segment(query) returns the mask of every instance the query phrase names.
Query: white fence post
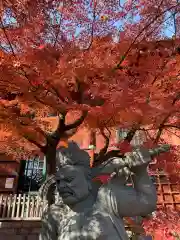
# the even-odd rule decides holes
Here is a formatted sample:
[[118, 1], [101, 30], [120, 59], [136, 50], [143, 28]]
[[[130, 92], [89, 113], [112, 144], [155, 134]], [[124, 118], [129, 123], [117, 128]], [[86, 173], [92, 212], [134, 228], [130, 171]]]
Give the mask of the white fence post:
[[38, 195], [22, 194], [8, 194], [10, 195], [4, 194], [0, 194], [0, 221], [3, 220], [40, 220], [42, 215], [42, 213], [46, 206], [46, 201], [42, 201], [39, 197]]

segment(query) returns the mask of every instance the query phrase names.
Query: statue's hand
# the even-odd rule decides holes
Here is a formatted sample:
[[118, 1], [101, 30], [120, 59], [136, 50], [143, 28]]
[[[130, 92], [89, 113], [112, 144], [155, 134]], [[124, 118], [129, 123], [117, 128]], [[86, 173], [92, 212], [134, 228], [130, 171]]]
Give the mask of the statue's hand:
[[160, 154], [160, 153], [164, 153], [169, 151], [170, 149], [170, 145], [166, 144], [162, 145], [160, 145], [155, 148], [151, 149], [149, 149], [149, 153], [152, 158]]
[[169, 151], [170, 147], [169, 145], [162, 145], [160, 146], [155, 147], [157, 148], [150, 149], [146, 149], [142, 147], [141, 148], [137, 148], [135, 151], [131, 152], [125, 154], [126, 158], [125, 159], [126, 165], [131, 169], [141, 166], [143, 166], [147, 167], [148, 163], [149, 164], [153, 157], [154, 157], [160, 154], [161, 153]]
[[139, 148], [134, 151], [126, 153], [125, 156], [126, 156], [125, 161], [126, 165], [131, 169], [131, 168], [140, 166], [145, 165], [147, 166], [151, 160], [151, 157], [149, 153], [148, 149], [143, 148]]
[[124, 159], [117, 157], [112, 157], [114, 158], [110, 158], [105, 162], [103, 162], [100, 166], [93, 169], [92, 170], [92, 175], [95, 176], [101, 174], [112, 174], [113, 172], [117, 172], [124, 167], [125, 167], [125, 164]]
[[151, 158], [163, 152], [167, 152], [170, 148], [169, 145], [161, 145], [156, 148], [152, 149], [146, 149], [142, 147], [135, 150], [131, 152], [129, 152], [125, 154], [125, 158], [117, 157], [109, 158], [106, 162], [102, 163], [100, 167], [93, 169], [92, 172], [93, 177], [94, 177], [100, 174], [109, 174], [118, 173], [121, 175], [127, 175], [129, 174], [129, 170], [133, 172], [138, 168], [146, 168], [149, 163], [151, 162]]

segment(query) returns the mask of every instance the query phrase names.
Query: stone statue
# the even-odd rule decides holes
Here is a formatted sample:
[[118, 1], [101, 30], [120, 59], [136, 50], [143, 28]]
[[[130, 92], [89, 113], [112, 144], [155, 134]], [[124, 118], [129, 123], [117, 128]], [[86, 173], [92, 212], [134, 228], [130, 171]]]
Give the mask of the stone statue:
[[[156, 203], [157, 199], [156, 190], [147, 173], [147, 166], [151, 160], [151, 156], [157, 155], [157, 153], [168, 151], [168, 147], [164, 146], [152, 150], [148, 150], [139, 148], [130, 153], [126, 153], [125, 158], [114, 158], [110, 159], [99, 168], [94, 171], [97, 173], [116, 173], [107, 184], [99, 186], [92, 181], [93, 172], [89, 166], [90, 158], [87, 152], [82, 151], [74, 142], [70, 142], [67, 148], [63, 148], [57, 152], [57, 165], [58, 169], [56, 175], [56, 180], [57, 188], [63, 202], [52, 204], [42, 217], [42, 230], [40, 236], [40, 240], [82, 240], [86, 239], [93, 240], [97, 239], [108, 240], [124, 240], [128, 239], [123, 222], [123, 217], [145, 216], [152, 212], [156, 209]], [[128, 187], [126, 184], [126, 179], [121, 170], [123, 167], [130, 170], [133, 174], [132, 176], [134, 187]]]

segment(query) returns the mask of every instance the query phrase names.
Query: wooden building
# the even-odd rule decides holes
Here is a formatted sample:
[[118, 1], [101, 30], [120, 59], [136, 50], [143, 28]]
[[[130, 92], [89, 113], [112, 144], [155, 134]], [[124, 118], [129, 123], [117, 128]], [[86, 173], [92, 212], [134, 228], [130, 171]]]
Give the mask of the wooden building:
[[[32, 159], [24, 161], [23, 160], [19, 162], [8, 158], [2, 155], [0, 157], [0, 193], [24, 193], [37, 192], [40, 186], [44, 180], [43, 172], [44, 164], [44, 158], [40, 158], [36, 156]], [[168, 208], [172, 208], [180, 211], [180, 184], [178, 184], [169, 180], [169, 176], [165, 173], [161, 171], [157, 171], [152, 178], [157, 187], [158, 195], [158, 206], [160, 209], [163, 205]], [[87, 150], [93, 160], [94, 153], [98, 152], [103, 146], [104, 140], [102, 136], [96, 133], [94, 144], [94, 148], [92, 150], [92, 143], [91, 134], [86, 128], [81, 128], [71, 139], [77, 142], [79, 146], [83, 149]], [[110, 148], [114, 148], [114, 145], [122, 139], [126, 134], [126, 130], [119, 129], [121, 130], [112, 131], [112, 136], [110, 142]], [[141, 145], [145, 138], [142, 132], [138, 132], [133, 139], [132, 144], [135, 145]]]
[[19, 176], [20, 164], [19, 162], [11, 159], [4, 155], [0, 155], [0, 193], [15, 193], [17, 190], [18, 180]]

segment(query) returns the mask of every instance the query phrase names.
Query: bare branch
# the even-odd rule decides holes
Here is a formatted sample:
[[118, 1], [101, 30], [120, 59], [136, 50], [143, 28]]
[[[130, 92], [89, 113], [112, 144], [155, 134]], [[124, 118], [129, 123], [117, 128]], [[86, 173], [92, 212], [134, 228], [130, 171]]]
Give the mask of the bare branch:
[[164, 127], [165, 128], [175, 128], [179, 130], [180, 130], [180, 126], [173, 125], [169, 124], [165, 124]]
[[179, 138], [180, 138], [180, 136], [173, 132], [168, 129], [167, 130], [167, 131]]
[[104, 128], [100, 128], [101, 135], [104, 137], [105, 141], [104, 147], [100, 150], [98, 154], [95, 154], [94, 166], [100, 165], [101, 163], [105, 161], [106, 154], [109, 146], [110, 139], [111, 133], [109, 129], [107, 127], [106, 130], [107, 130], [109, 135], [107, 136], [105, 133]]
[[59, 25], [59, 28], [55, 38], [54, 46], [54, 48], [57, 42], [60, 31], [63, 18], [62, 15], [63, 15], [64, 5], [64, 1], [61, 3], [63, 4], [61, 14]]
[[93, 42], [94, 32], [94, 26], [96, 15], [96, 10], [95, 1], [94, 1], [93, 16], [93, 18], [91, 28], [91, 39], [89, 45], [87, 49], [84, 50], [88, 51], [91, 47]]
[[50, 138], [56, 141], [59, 141], [60, 139], [60, 137], [62, 137], [66, 130], [65, 129], [65, 120], [66, 112], [63, 112], [59, 114], [59, 119], [57, 128], [54, 132], [49, 135]]
[[106, 127], [107, 132], [108, 130], [109, 136], [106, 135], [104, 131], [104, 129], [100, 129], [101, 135], [104, 137], [105, 141], [105, 145], [104, 146], [100, 151], [98, 155], [98, 158], [100, 158], [105, 155], [108, 149], [110, 140], [111, 133], [109, 129], [107, 128]]
[[173, 100], [172, 105], [175, 105], [176, 102], [180, 100], [180, 91], [179, 94], [178, 92], [176, 96]]
[[[68, 101], [62, 97], [57, 89], [47, 80], [46, 81], [46, 82], [49, 86], [48, 90], [45, 86], [43, 86], [45, 91], [46, 90], [47, 90], [46, 95], [49, 93], [55, 94], [57, 98], [58, 97], [62, 102], [62, 103], [66, 103], [67, 105]], [[24, 67], [20, 67], [20, 69], [23, 73], [23, 74], [20, 72], [16, 72], [19, 74], [25, 77], [28, 81], [30, 85], [30, 86], [34, 88], [35, 89], [30, 91], [36, 92], [39, 88], [40, 90], [40, 87], [41, 85], [36, 86], [36, 87], [32, 85], [28, 77], [28, 75], [24, 69], [22, 68]], [[46, 103], [46, 104], [41, 100], [36, 97], [38, 96], [35, 96], [36, 100], [40, 102], [45, 105], [50, 105]], [[31, 67], [27, 66], [25, 67], [29, 67], [29, 68]]]
[[140, 124], [139, 122], [138, 124], [134, 125], [128, 132], [126, 138], [125, 136], [124, 140], [129, 142], [129, 144], [132, 140], [137, 130], [139, 130]]
[[43, 146], [34, 140], [29, 137], [30, 136], [24, 135], [22, 136], [25, 138], [30, 142], [35, 145], [43, 152], [44, 152], [45, 148], [45, 146]]
[[[154, 141], [156, 144], [158, 142], [164, 129], [164, 126], [165, 124], [168, 120], [172, 114], [172, 112], [168, 113], [166, 117], [165, 117], [159, 126], [159, 127], [156, 137]], [[175, 104], [180, 98], [180, 93], [177, 93], [176, 97], [174, 98], [171, 105], [174, 106], [172, 105], [176, 105]]]
[[[177, 13], [176, 10], [173, 14], [173, 18], [174, 28], [174, 33], [176, 39], [177, 36], [177, 26], [176, 17]], [[177, 5], [179, 2], [179, 0], [176, 0]]]
[[67, 131], [71, 129], [76, 128], [82, 124], [88, 113], [88, 111], [83, 111], [82, 116], [73, 123], [65, 126], [65, 131]]
[[13, 47], [10, 41], [5, 28], [2, 20], [0, 16], [0, 22], [2, 26], [2, 29], [7, 40], [10, 47], [12, 53], [14, 57], [16, 57]]
[[156, 130], [154, 129], [150, 129], [140, 128], [140, 130], [142, 130], [148, 135], [146, 135], [152, 142], [153, 140], [153, 139], [150, 134], [149, 131], [150, 130]]
[[42, 100], [36, 96], [33, 97], [37, 100], [35, 101], [37, 101], [42, 104], [46, 106], [49, 106], [54, 107], [53, 104], [54, 103], [49, 102], [51, 101], [47, 102], [46, 102]]
[[55, 93], [58, 98], [64, 103], [68, 104], [68, 100], [62, 97], [57, 89], [51, 84], [50, 84], [49, 80], [48, 83], [49, 85]]
[[[144, 31], [146, 29], [152, 24], [159, 18], [167, 12], [178, 6], [178, 4], [176, 5], [171, 7], [158, 14], [146, 25], [142, 28], [142, 29], [137, 35], [134, 39], [125, 53], [119, 62], [114, 68], [113, 70], [119, 69], [122, 63], [123, 62], [130, 51], [132, 47], [135, 43], [136, 41], [139, 37]], [[161, 2], [162, 4], [163, 0]], [[159, 7], [161, 5], [160, 3]]]

